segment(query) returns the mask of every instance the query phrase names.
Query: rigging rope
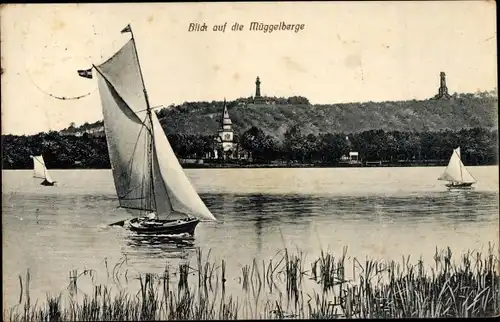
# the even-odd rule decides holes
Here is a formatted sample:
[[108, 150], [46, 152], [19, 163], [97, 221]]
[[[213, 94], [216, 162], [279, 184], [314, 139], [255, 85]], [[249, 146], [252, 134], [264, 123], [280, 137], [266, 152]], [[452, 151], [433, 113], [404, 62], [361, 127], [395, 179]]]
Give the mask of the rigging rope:
[[25, 70], [28, 77], [31, 83], [42, 93], [56, 99], [63, 100], [76, 100], [84, 98], [88, 96], [97, 90], [97, 87], [94, 88], [94, 90], [85, 94], [80, 95], [71, 97], [67, 96], [60, 96], [47, 92], [39, 87], [35, 82], [32, 77], [26, 65], [25, 66]]

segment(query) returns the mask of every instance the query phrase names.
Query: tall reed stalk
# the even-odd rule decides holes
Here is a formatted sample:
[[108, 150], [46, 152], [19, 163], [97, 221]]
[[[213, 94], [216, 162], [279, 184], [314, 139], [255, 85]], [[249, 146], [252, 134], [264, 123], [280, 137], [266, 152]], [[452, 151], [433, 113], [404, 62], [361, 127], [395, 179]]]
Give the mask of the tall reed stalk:
[[[498, 259], [491, 244], [486, 255], [479, 252], [468, 252], [461, 255], [454, 263], [451, 248], [435, 252], [433, 266], [425, 266], [422, 258], [412, 265], [408, 256], [399, 262], [393, 261], [384, 262], [367, 259], [363, 262], [352, 259], [352, 276], [348, 280], [346, 273], [351, 264], [347, 262], [347, 247], [337, 259], [332, 253], [321, 251], [320, 256], [312, 261], [309, 272], [305, 270], [305, 256], [300, 251], [293, 255], [285, 247], [279, 260], [273, 259], [259, 263], [256, 259], [242, 268], [240, 276], [229, 277], [224, 259], [218, 267], [210, 258], [211, 252], [204, 258], [201, 249], [197, 253], [195, 269], [188, 263], [181, 263], [175, 273], [167, 266], [161, 275], [148, 273], [137, 275], [139, 290], [136, 295], [126, 288], [129, 279], [125, 271], [125, 288], [119, 287], [119, 292], [112, 292], [112, 285], [94, 285], [92, 294], [86, 294], [78, 289], [79, 279], [86, 276], [93, 279], [94, 271], [72, 271], [69, 276], [68, 297], [66, 303], [62, 294], [47, 297], [41, 305], [32, 302], [30, 295], [31, 273], [27, 271], [24, 279], [19, 275], [20, 291], [19, 303], [4, 313], [4, 319], [12, 321], [123, 321], [209, 319], [231, 320], [241, 318], [261, 319], [266, 318], [406, 318], [457, 317], [486, 317], [498, 315], [500, 298], [499, 289]], [[112, 274], [113, 285], [123, 286], [121, 266], [126, 264], [126, 259], [116, 264]], [[227, 286], [236, 280], [242, 284], [244, 298], [227, 293]]]

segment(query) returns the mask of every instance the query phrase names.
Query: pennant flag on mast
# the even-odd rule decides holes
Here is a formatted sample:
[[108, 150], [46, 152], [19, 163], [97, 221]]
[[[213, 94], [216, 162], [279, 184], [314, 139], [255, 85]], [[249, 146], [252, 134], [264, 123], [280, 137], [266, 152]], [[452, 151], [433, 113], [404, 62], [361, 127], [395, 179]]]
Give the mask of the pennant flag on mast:
[[122, 35], [124, 33], [131, 32], [131, 28], [129, 23], [125, 28], [121, 30]]
[[85, 70], [79, 70], [77, 71], [79, 75], [80, 76], [85, 78], [92, 79], [92, 68]]

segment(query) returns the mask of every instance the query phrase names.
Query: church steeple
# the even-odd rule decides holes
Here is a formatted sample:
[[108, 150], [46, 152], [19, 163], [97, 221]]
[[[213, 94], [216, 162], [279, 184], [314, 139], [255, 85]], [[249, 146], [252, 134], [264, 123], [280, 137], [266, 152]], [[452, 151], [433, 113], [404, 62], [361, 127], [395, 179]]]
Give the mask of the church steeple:
[[224, 99], [223, 111], [222, 112], [220, 125], [219, 134], [220, 137], [222, 142], [231, 142], [232, 144], [233, 139], [233, 135], [232, 122], [228, 112], [226, 101], [226, 99]]
[[225, 97], [224, 99], [222, 112], [220, 115], [220, 125], [216, 139], [216, 145], [215, 158], [223, 159], [224, 160], [236, 158], [238, 157], [238, 144], [239, 143], [235, 142], [234, 133], [232, 127], [232, 122], [229, 114], [227, 105]]
[[232, 125], [232, 122], [229, 115], [226, 103], [226, 99], [224, 97], [223, 114], [222, 112], [221, 124], [223, 129], [231, 129]]

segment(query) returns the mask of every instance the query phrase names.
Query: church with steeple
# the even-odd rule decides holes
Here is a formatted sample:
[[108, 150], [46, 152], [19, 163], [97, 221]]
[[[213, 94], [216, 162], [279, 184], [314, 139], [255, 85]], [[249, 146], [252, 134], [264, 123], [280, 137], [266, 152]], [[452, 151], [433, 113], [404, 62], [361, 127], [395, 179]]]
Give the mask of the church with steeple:
[[230, 117], [225, 98], [222, 113], [220, 118], [219, 123], [218, 135], [214, 138], [215, 142], [214, 150], [212, 156], [215, 159], [229, 160], [240, 159], [244, 159], [248, 158], [248, 153], [247, 153], [241, 149], [236, 136], [235, 137], [232, 121]]
[[220, 121], [220, 127], [218, 131], [218, 141], [220, 146], [219, 150], [223, 150], [224, 156], [229, 156], [233, 154], [235, 142], [234, 144], [234, 134], [231, 119], [229, 115], [225, 98], [224, 103], [223, 110]]

